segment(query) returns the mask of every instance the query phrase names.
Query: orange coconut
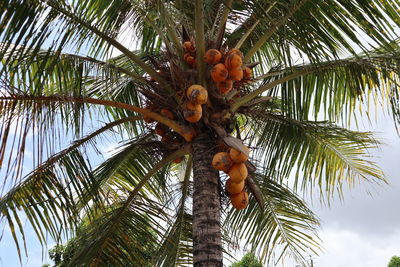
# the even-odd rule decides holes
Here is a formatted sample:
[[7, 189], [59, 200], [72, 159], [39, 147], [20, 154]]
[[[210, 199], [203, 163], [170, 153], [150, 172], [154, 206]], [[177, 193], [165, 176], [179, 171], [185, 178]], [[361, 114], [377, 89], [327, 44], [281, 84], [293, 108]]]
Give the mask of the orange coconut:
[[239, 210], [246, 208], [249, 202], [249, 200], [248, 193], [244, 191], [241, 192], [237, 194], [234, 194], [230, 196], [231, 203], [233, 207]]
[[219, 82], [217, 83], [217, 87], [219, 90], [221, 94], [227, 94], [233, 87], [233, 81], [229, 79], [224, 80], [226, 81]]
[[225, 60], [225, 67], [230, 70], [233, 69], [241, 67], [242, 63], [242, 59], [239, 55], [235, 54], [230, 54]]
[[226, 54], [226, 56], [228, 56], [232, 54], [235, 54], [239, 56], [243, 59], [243, 53], [238, 49], [233, 49], [229, 50]]
[[164, 116], [165, 117], [170, 118], [168, 119], [174, 120], [175, 118], [174, 114], [169, 110], [167, 109], [161, 109], [160, 114]]
[[188, 64], [192, 65], [195, 64], [196, 61], [194, 56], [193, 55], [189, 53], [185, 53], [184, 56], [184, 62], [185, 60]]
[[211, 71], [211, 76], [213, 80], [213, 81], [217, 82], [221, 82], [225, 80], [228, 76], [228, 71], [225, 66], [224, 64], [220, 63], [218, 64], [216, 64]]
[[222, 57], [222, 53], [219, 51], [215, 49], [210, 49], [208, 50], [207, 50], [204, 56], [204, 61], [208, 64], [214, 64], [219, 63]]
[[186, 108], [183, 112], [184, 118], [189, 122], [194, 123], [198, 122], [201, 118], [202, 114], [202, 110], [201, 105], [192, 103], [193, 102], [188, 101], [186, 104]]
[[227, 72], [229, 73], [228, 76], [231, 79], [235, 81], [239, 81], [243, 79], [243, 71], [240, 67], [238, 68], [231, 69]]
[[155, 127], [155, 133], [163, 137], [163, 135], [164, 137], [167, 131], [167, 127], [165, 125], [161, 123], [157, 123]]
[[189, 53], [185, 53], [183, 58], [185, 62], [186, 60], [187, 62], [187, 58], [193, 56]]
[[238, 163], [242, 163], [246, 161], [247, 161], [248, 157], [249, 151], [248, 147], [244, 146], [243, 149], [248, 153], [246, 154], [240, 151], [233, 148], [231, 148], [229, 152], [230, 154], [230, 156], [233, 162]]
[[233, 164], [231, 168], [229, 169], [228, 174], [234, 183], [239, 183], [246, 179], [248, 174], [247, 168], [245, 164], [243, 163], [235, 163], [237, 164]]
[[231, 194], [237, 194], [243, 191], [245, 183], [245, 181], [243, 181], [239, 183], [235, 183], [230, 179], [229, 178], [226, 182], [225, 187], [226, 191], [227, 191]]
[[194, 55], [190, 53], [185, 53], [184, 56], [184, 58], [183, 58], [185, 62], [186, 62], [193, 67], [196, 65], [196, 59]]
[[193, 43], [189, 41], [187, 41], [183, 43], [183, 47], [185, 51], [194, 51], [195, 49]]
[[193, 56], [188, 56], [186, 60], [187, 63], [193, 66], [193, 64], [194, 66], [196, 61], [195, 58]]
[[243, 70], [243, 79], [247, 79], [245, 80], [251, 79], [252, 73], [252, 69], [248, 67], [245, 67]]
[[197, 104], [203, 104], [207, 103], [208, 96], [208, 92], [207, 91], [203, 86], [199, 85], [192, 85], [187, 89], [186, 94], [187, 97], [192, 103]]
[[233, 163], [231, 159], [230, 158], [229, 153], [225, 152], [219, 152], [214, 155], [212, 162], [213, 167], [218, 170], [225, 171], [223, 172], [228, 172]]

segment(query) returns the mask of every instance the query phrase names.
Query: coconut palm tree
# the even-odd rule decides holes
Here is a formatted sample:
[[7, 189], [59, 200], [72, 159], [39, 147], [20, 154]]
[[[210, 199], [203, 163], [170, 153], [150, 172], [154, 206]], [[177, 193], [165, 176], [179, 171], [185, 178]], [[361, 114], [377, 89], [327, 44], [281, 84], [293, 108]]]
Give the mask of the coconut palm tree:
[[[73, 236], [76, 249], [64, 266], [137, 266], [150, 263], [156, 266], [194, 265], [199, 266], [222, 266], [223, 257], [229, 259], [238, 245], [247, 245], [265, 261], [290, 255], [305, 263], [303, 255], [318, 251], [320, 244], [317, 236], [318, 220], [298, 194], [317, 191], [322, 199], [329, 201], [347, 183], [351, 185], [362, 180], [377, 182], [385, 181], [382, 172], [369, 158], [369, 149], [379, 145], [371, 133], [349, 130], [350, 122], [368, 114], [369, 103], [390, 110], [396, 124], [400, 118], [398, 82], [400, 51], [397, 41], [400, 1], [364, 0], [279, 0], [273, 1], [255, 0], [227, 1], [93, 0], [82, 1], [48, 0], [6, 0], [0, 2], [1, 113], [0, 158], [3, 185], [0, 201], [1, 222], [10, 229], [20, 256], [25, 239], [23, 217], [31, 225], [42, 245], [51, 239], [61, 242]], [[234, 197], [224, 190], [225, 174], [213, 168], [212, 161], [215, 153], [231, 150], [247, 157], [250, 148], [250, 159], [244, 163], [249, 175], [245, 181], [250, 200], [246, 209], [235, 210], [228, 202]], [[116, 143], [112, 156], [103, 155], [100, 142], [106, 137]], [[212, 76], [220, 70], [228, 66], [230, 83]], [[192, 92], [187, 90], [192, 84], [206, 88], [207, 102], [196, 102], [206, 93], [199, 89]], [[154, 252], [149, 260], [140, 249], [146, 245]], [[219, 50], [211, 56], [205, 52], [210, 49]], [[219, 68], [209, 63], [220, 63]]]

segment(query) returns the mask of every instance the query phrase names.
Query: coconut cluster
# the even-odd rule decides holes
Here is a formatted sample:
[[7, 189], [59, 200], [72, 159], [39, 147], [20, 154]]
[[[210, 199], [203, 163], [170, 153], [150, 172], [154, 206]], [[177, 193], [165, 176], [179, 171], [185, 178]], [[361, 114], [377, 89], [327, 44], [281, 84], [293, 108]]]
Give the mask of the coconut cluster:
[[248, 67], [243, 65], [243, 55], [241, 51], [237, 49], [233, 49], [224, 54], [218, 50], [214, 49], [210, 49], [205, 53], [204, 60], [208, 65], [213, 65], [211, 72], [211, 77], [214, 82], [216, 82], [216, 85], [222, 95], [225, 95], [233, 89], [235, 83], [241, 82], [243, 80], [249, 80], [252, 74], [252, 70]]
[[195, 68], [196, 64], [196, 50], [194, 45], [193, 42], [189, 41], [187, 41], [183, 43], [184, 55], [184, 61], [188, 63], [192, 68]]
[[239, 210], [246, 208], [248, 204], [248, 194], [245, 190], [245, 181], [248, 175], [248, 171], [245, 163], [248, 159], [248, 149], [249, 148], [245, 147], [247, 153], [244, 153], [234, 148], [230, 148], [228, 152], [219, 152], [214, 155], [212, 163], [213, 167], [218, 170], [223, 171], [228, 174], [230, 178], [226, 181], [225, 188], [229, 196], [232, 206]]
[[[182, 114], [186, 121], [192, 123], [196, 123], [201, 119], [202, 115], [202, 105], [207, 103], [208, 97], [208, 92], [203, 86], [195, 84], [186, 89], [186, 100], [183, 105], [184, 105]], [[172, 131], [165, 125], [159, 122], [155, 126], [154, 131], [157, 135], [161, 136], [161, 142], [168, 144], [179, 144], [180, 142], [174, 138]], [[164, 108], [157, 112], [161, 115], [172, 120], [176, 120], [177, 116], [169, 110]], [[144, 121], [147, 123], [152, 123], [155, 121], [147, 116], [144, 116]], [[158, 111], [149, 104], [146, 108], [147, 109], [154, 112]], [[180, 163], [184, 157], [173, 160], [174, 163]]]
[[[183, 77], [174, 77], [178, 74], [183, 73], [178, 64], [173, 64], [163, 57], [158, 60], [153, 59], [149, 60], [161, 78], [167, 82], [174, 81], [173, 87], [176, 91], [176, 97], [183, 100], [180, 107], [171, 109], [171, 105], [168, 104], [168, 100], [171, 96], [170, 92], [166, 92], [158, 82], [150, 76], [148, 80], [153, 90], [141, 92], [146, 96], [147, 109], [182, 124], [183, 119], [190, 123], [196, 123], [200, 121], [203, 115], [203, 105], [210, 102], [210, 109], [218, 112], [210, 112], [210, 118], [212, 122], [221, 121], [222, 127], [229, 131], [229, 126], [227, 120], [223, 121], [218, 110], [227, 109], [226, 101], [220, 97], [215, 97], [214, 86], [211, 81], [210, 91], [214, 97], [211, 101], [208, 99], [209, 91], [201, 85], [193, 84], [195, 71], [191, 70], [184, 70]], [[252, 70], [243, 64], [243, 55], [240, 50], [236, 49], [227, 50], [226, 48], [222, 48], [222, 50], [210, 49], [205, 52], [204, 61], [209, 65], [206, 72], [210, 71], [210, 78], [215, 82], [220, 94], [225, 95], [234, 88], [239, 89], [241, 84], [248, 82], [251, 78], [252, 74]], [[248, 157], [241, 152], [233, 148], [228, 152], [221, 152], [216, 154], [213, 163], [214, 167], [226, 172], [230, 177], [226, 185], [226, 190], [230, 196], [232, 204], [239, 209], [246, 207], [248, 200], [248, 196], [244, 189], [244, 181], [247, 176], [247, 169], [244, 163]], [[167, 126], [159, 122], [155, 122], [150, 117], [144, 116], [144, 121], [152, 125], [154, 133], [161, 136], [161, 142], [167, 144], [166, 149], [172, 150], [185, 142], [186, 136], [182, 137]], [[192, 38], [190, 40], [183, 42], [182, 47], [184, 52], [183, 59], [192, 68], [196, 68], [196, 48]], [[182, 157], [174, 160], [175, 163], [182, 162]], [[193, 138], [196, 133], [195, 130], [189, 133]]]

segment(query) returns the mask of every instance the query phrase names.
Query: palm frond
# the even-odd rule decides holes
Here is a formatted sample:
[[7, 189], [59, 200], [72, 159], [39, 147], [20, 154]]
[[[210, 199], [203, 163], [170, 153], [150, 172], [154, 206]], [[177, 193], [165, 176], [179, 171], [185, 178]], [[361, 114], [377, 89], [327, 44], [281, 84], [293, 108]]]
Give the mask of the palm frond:
[[[15, 79], [13, 84], [22, 85], [30, 84], [31, 91], [39, 90], [39, 82], [46, 83], [56, 83], [62, 80], [66, 85], [68, 80], [76, 80], [76, 85], [82, 83], [82, 78], [90, 76], [117, 77], [121, 75], [125, 75], [141, 82], [146, 82], [146, 80], [132, 69], [132, 62], [129, 66], [128, 64], [120, 65], [120, 61], [111, 59], [104, 61], [88, 56], [83, 56], [70, 53], [63, 53], [60, 51], [54, 51], [43, 49], [38, 49], [34, 50], [23, 46], [8, 45], [4, 43], [0, 47], [8, 46], [8, 49], [4, 51], [3, 62], [8, 64], [4, 65], [3, 73]], [[61, 89], [63, 84], [58, 84]], [[82, 86], [76, 86], [78, 88]]]
[[[228, 227], [230, 235], [234, 235], [244, 240], [249, 247], [259, 255], [261, 259], [269, 264], [276, 264], [283, 255], [294, 257], [298, 263], [306, 263], [305, 255], [308, 252], [316, 253], [319, 246], [319, 240], [316, 234], [316, 229], [319, 225], [318, 220], [302, 199], [285, 186], [264, 175], [257, 174], [252, 176], [260, 188], [265, 202], [265, 210], [263, 211], [258, 207], [255, 199], [251, 197], [249, 205], [244, 211], [238, 211], [232, 208], [227, 211], [224, 226]], [[273, 253], [279, 253], [276, 262], [271, 262]]]
[[[63, 235], [69, 235], [75, 231], [82, 213], [89, 218], [93, 218], [91, 211], [93, 206], [100, 208], [108, 205], [107, 203], [114, 199], [118, 200], [131, 189], [135, 192], [134, 197], [142, 187], [148, 190], [141, 190], [140, 197], [146, 196], [146, 192], [153, 196], [160, 196], [161, 185], [165, 184], [165, 178], [166, 170], [161, 171], [159, 179], [146, 185], [146, 181], [166, 164], [186, 151], [181, 149], [167, 157], [152, 169], [154, 158], [148, 153], [151, 147], [140, 143], [144, 140], [134, 142], [96, 170], [93, 171], [76, 148], [91, 139], [99, 133], [111, 128], [119, 123], [113, 123], [77, 142], [69, 148], [53, 156], [29, 175], [19, 184], [10, 190], [0, 201], [1, 220], [5, 220], [12, 229], [17, 228], [21, 233], [23, 239], [24, 231], [20, 222], [20, 212], [16, 212], [21, 209], [27, 217], [29, 222], [33, 227], [40, 241], [44, 244], [47, 240], [47, 232], [55, 240], [61, 240]], [[15, 242], [19, 247], [18, 236], [14, 235]], [[149, 174], [144, 175], [145, 167], [149, 170]], [[142, 147], [147, 147], [147, 152], [141, 151]], [[121, 164], [115, 164], [115, 160], [119, 160]]]
[[[136, 69], [132, 68], [132, 64], [126, 64], [126, 58], [118, 58], [109, 60], [105, 62], [93, 58], [80, 56], [72, 54], [57, 53], [45, 50], [33, 51], [24, 51], [28, 48], [20, 47], [15, 52], [22, 50], [26, 57], [19, 57], [6, 53], [5, 56], [10, 63], [4, 67], [3, 71], [4, 81], [2, 85], [3, 91], [9, 95], [20, 94], [34, 95], [38, 96], [61, 95], [67, 94], [71, 96], [80, 97], [93, 97], [120, 100], [138, 106], [140, 103], [139, 90], [148, 90], [147, 80], [139, 74], [136, 73]], [[80, 129], [81, 122], [79, 113], [83, 107], [78, 108], [80, 104], [75, 104], [74, 108], [68, 109], [61, 109], [60, 112], [66, 124], [71, 124]], [[133, 116], [131, 112], [129, 116]]]
[[[398, 113], [398, 106], [392, 101], [399, 93], [399, 55], [391, 53], [385, 53], [361, 57], [352, 58], [329, 62], [320, 66], [314, 66], [314, 71], [309, 72], [283, 84], [280, 89], [276, 88], [272, 89], [271, 95], [282, 94], [282, 108], [288, 116], [300, 119], [306, 119], [312, 112], [315, 119], [318, 115], [324, 114], [330, 121], [339, 121], [343, 119], [345, 123], [349, 125], [350, 120], [357, 109], [365, 109], [372, 104], [386, 106], [392, 111], [396, 124], [400, 119], [394, 115]], [[313, 68], [309, 65], [301, 67], [298, 71], [307, 71]], [[297, 105], [297, 112], [294, 112], [294, 105]]]
[[[254, 56], [254, 60], [261, 60], [271, 66], [275, 61], [283, 63], [287, 66], [293, 64], [293, 53], [304, 57], [307, 61], [318, 62], [339, 57], [344, 54], [355, 54], [358, 49], [366, 50], [373, 46], [380, 46], [393, 48], [391, 41], [397, 37], [394, 28], [399, 22], [399, 15], [397, 11], [399, 5], [399, 1], [377, 1], [379, 0], [324, 2], [311, 0], [301, 1], [285, 1], [281, 0], [270, 2], [249, 0], [244, 2], [240, 5], [246, 8], [245, 22], [236, 29], [228, 39], [232, 46], [240, 39], [253, 24], [257, 22], [258, 26], [252, 30], [242, 47], [245, 51], [249, 51], [247, 60]], [[234, 11], [237, 15], [243, 14], [241, 10]], [[364, 36], [369, 36], [366, 43]]]
[[249, 121], [248, 127], [252, 129], [248, 137], [250, 142], [257, 148], [255, 158], [263, 158], [262, 162], [257, 163], [258, 167], [264, 166], [265, 175], [288, 178], [290, 174], [296, 174], [293, 183], [295, 189], [310, 190], [315, 187], [319, 188], [322, 196], [326, 196], [328, 200], [333, 196], [335, 192], [341, 195], [341, 189], [347, 182], [350, 187], [362, 180], [373, 182], [385, 182], [383, 173], [370, 158], [369, 150], [377, 147], [378, 143], [369, 132], [359, 132], [347, 130], [330, 123], [326, 122], [298, 121], [278, 114], [253, 111], [251, 116], [253, 120]]
[[[77, 255], [72, 259], [70, 265], [79, 264], [82, 262], [89, 263], [97, 260], [99, 256], [115, 234], [116, 231], [123, 230], [129, 221], [129, 216], [132, 210], [136, 210], [146, 209], [146, 206], [152, 206], [149, 204], [144, 205], [144, 202], [135, 206], [136, 202], [142, 199], [153, 202], [148, 198], [144, 196], [142, 190], [141, 192], [142, 187], [146, 185], [150, 178], [154, 175], [172, 160], [183, 155], [188, 152], [188, 148], [184, 148], [169, 154], [169, 155], [164, 158], [154, 165], [154, 167], [147, 172], [130, 192], [128, 191], [125, 198], [121, 202], [120, 206], [115, 209], [106, 220], [103, 225], [103, 230], [99, 235], [97, 231], [97, 239], [93, 242], [93, 239], [87, 239], [92, 244], [89, 246], [83, 246], [83, 250], [79, 251]], [[148, 212], [149, 216], [155, 216], [165, 214], [160, 206], [156, 212]], [[118, 194], [119, 198], [123, 197], [123, 195]], [[117, 256], [115, 260], [119, 260]], [[158, 205], [155, 202], [154, 205]]]
[[192, 168], [192, 156], [189, 156], [188, 163], [187, 162], [184, 178], [180, 190], [180, 199], [176, 214], [175, 219], [169, 227], [163, 237], [161, 244], [158, 249], [156, 260], [155, 262], [156, 266], [172, 266], [188, 264], [192, 263], [192, 215], [188, 213], [187, 209], [185, 206], [189, 197], [189, 180], [191, 176]]
[[356, 108], [364, 109], [372, 104], [390, 103], [391, 111], [396, 122], [399, 123], [399, 117], [395, 114], [399, 113], [398, 105], [395, 100], [399, 93], [398, 79], [400, 56], [395, 52], [381, 52], [376, 50], [367, 54], [362, 54], [352, 57], [315, 64], [304, 64], [282, 69], [274, 69], [264, 75], [257, 77], [262, 81], [259, 88], [249, 89], [249, 93], [237, 100], [233, 106], [234, 110], [263, 94], [268, 95], [281, 100], [281, 108], [285, 115], [300, 120], [307, 120], [313, 115], [315, 119], [322, 114], [331, 121], [342, 121], [348, 125], [355, 114]]
[[192, 215], [185, 211], [179, 214], [167, 230], [163, 237], [161, 245], [157, 251], [157, 255], [155, 263], [156, 266], [173, 266], [191, 264], [192, 262], [192, 255], [193, 251], [192, 244]]
[[[52, 155], [57, 149], [57, 143], [63, 138], [70, 138], [69, 133], [74, 131], [76, 136], [80, 137], [82, 129], [81, 126], [84, 122], [85, 115], [93, 111], [92, 106], [87, 110], [80, 97], [74, 99], [78, 101], [70, 101], [59, 95], [47, 96], [29, 95], [11, 90], [5, 93], [5, 95], [0, 97], [1, 107], [0, 105], [1, 113], [0, 117], [2, 121], [0, 135], [1, 140], [0, 161], [0, 166], [7, 166], [8, 170], [14, 170], [16, 175], [10, 175], [14, 177], [20, 177], [22, 170], [21, 168], [24, 157], [23, 157], [27, 144], [33, 145], [33, 152], [38, 155], [37, 163], [34, 158], [34, 163], [39, 164], [47, 157]], [[12, 152], [9, 159], [4, 159], [6, 153], [15, 148], [19, 154], [15, 162], [12, 162]], [[32, 133], [33, 142], [27, 142], [31, 137], [28, 133]], [[120, 119], [125, 122], [124, 118], [133, 116], [126, 116]], [[102, 100], [97, 99], [93, 103], [97, 103]], [[2, 164], [3, 160], [9, 161], [5, 164]], [[70, 125], [66, 129], [65, 125]], [[134, 114], [134, 111], [129, 114]], [[114, 101], [107, 101], [110, 103]], [[131, 106], [126, 104], [123, 105]]]
[[[121, 147], [120, 147], [118, 152], [114, 155], [98, 166], [94, 172], [97, 182], [105, 191], [109, 191], [112, 195], [118, 199], [119, 194], [123, 194], [137, 187], [141, 180], [153, 167], [155, 161], [161, 160], [164, 155], [170, 151], [166, 149], [162, 150], [159, 146], [161, 142], [154, 140], [153, 135], [145, 135], [132, 140]], [[160, 199], [162, 199], [163, 192], [167, 192], [166, 188], [167, 182], [165, 177], [170, 167], [167, 163], [164, 168], [154, 175], [153, 179], [146, 184], [145, 184], [141, 193], [146, 196], [151, 195]]]
[[[87, 6], [78, 2], [74, 2], [72, 6], [65, 2], [40, 0], [30, 3], [30, 1], [23, 2], [11, 0], [10, 2], [6, 3], [7, 11], [2, 18], [1, 25], [7, 25], [7, 27], [1, 28], [0, 35], [3, 40], [7, 40], [5, 45], [0, 49], [0, 58], [8, 50], [10, 45], [16, 48], [21, 44], [31, 50], [37, 50], [43, 47], [44, 42], [48, 39], [53, 26], [58, 30], [51, 32], [57, 36], [51, 36], [54, 40], [50, 49], [59, 51], [74, 40], [79, 44], [89, 42], [88, 39], [95, 38], [93, 46], [104, 44], [106, 50], [111, 46], [119, 50], [142, 69], [161, 84], [172, 93], [173, 92], [168, 83], [154, 70], [149, 65], [145, 64], [141, 58], [113, 38], [118, 34], [119, 27], [113, 32], [114, 23], [121, 23], [121, 20], [114, 20], [113, 23], [103, 24], [104, 22], [114, 18], [107, 18], [108, 14], [107, 9], [115, 10], [109, 14], [119, 15], [120, 8], [119, 1], [113, 1], [113, 6], [101, 4], [101, 1], [91, 1], [91, 4], [96, 4], [104, 7], [99, 14], [92, 12], [93, 6]], [[48, 13], [45, 20], [41, 21], [43, 16]], [[18, 27], [18, 25], [24, 25], [24, 27]], [[10, 40], [16, 40], [12, 44]], [[19, 56], [25, 56], [21, 52]], [[14, 49], [10, 51], [13, 53]]]
[[[96, 217], [92, 219], [87, 218], [83, 224], [79, 227], [76, 237], [67, 243], [69, 249], [66, 253], [62, 266], [127, 266], [126, 264], [130, 263], [134, 265], [151, 266], [148, 264], [156, 255], [157, 241], [163, 230], [161, 222], [168, 220], [168, 214], [155, 202], [145, 199], [136, 199], [124, 212], [120, 213], [122, 203], [117, 202], [110, 206], [105, 210], [100, 210], [96, 212]], [[118, 222], [118, 227], [114, 226]], [[103, 235], [106, 231], [107, 235]]]
[[[30, 174], [19, 184], [10, 189], [7, 194], [0, 199], [0, 220], [7, 223], [11, 228], [18, 226], [18, 229], [21, 234], [25, 246], [24, 233], [24, 229], [20, 223], [22, 214], [26, 215], [28, 221], [33, 228], [40, 242], [44, 245], [48, 239], [48, 233], [53, 240], [60, 240], [64, 234], [68, 236], [70, 230], [74, 230], [78, 222], [79, 212], [75, 197], [84, 191], [90, 191], [94, 186], [91, 172], [91, 168], [81, 153], [77, 150], [73, 150], [59, 159], [55, 164], [43, 169], [38, 169]], [[18, 248], [19, 238], [15, 235], [14, 240]]]
[[213, 47], [217, 49], [220, 49], [224, 38], [226, 27], [227, 22], [229, 14], [232, 10], [232, 0], [228, 0], [227, 2], [220, 5], [219, 12], [217, 12], [213, 26], [211, 29], [211, 32], [208, 33], [210, 37], [207, 39], [215, 40]]

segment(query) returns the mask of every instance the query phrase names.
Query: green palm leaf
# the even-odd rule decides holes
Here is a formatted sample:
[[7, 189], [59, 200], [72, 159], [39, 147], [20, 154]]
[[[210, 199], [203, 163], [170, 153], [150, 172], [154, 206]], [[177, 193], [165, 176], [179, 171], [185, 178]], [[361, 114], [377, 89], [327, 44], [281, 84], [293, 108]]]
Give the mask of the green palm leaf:
[[383, 174], [374, 162], [370, 160], [369, 150], [377, 147], [378, 143], [373, 137], [371, 133], [346, 130], [330, 123], [326, 122], [299, 121], [277, 114], [271, 113], [267, 114], [261, 110], [257, 111], [253, 110], [251, 115], [254, 119], [248, 127], [253, 131], [249, 137], [256, 144], [255, 157], [265, 160], [259, 163], [258, 169], [263, 165], [266, 175], [277, 176], [281, 179], [288, 178], [290, 174], [295, 174], [294, 187], [303, 190], [318, 187], [329, 200], [337, 190], [340, 195], [342, 186], [347, 183], [351, 186], [362, 180], [374, 182], [385, 181]]
[[[191, 258], [192, 250], [192, 216], [185, 207], [185, 204], [190, 196], [189, 191], [189, 186], [192, 169], [192, 157], [190, 157], [187, 163], [183, 181], [180, 187], [181, 187], [179, 191], [180, 195], [179, 204], [177, 208], [175, 219], [170, 225], [169, 228], [164, 235], [160, 246], [156, 254], [155, 262], [156, 266], [172, 266], [188, 264], [192, 263], [192, 256]], [[176, 196], [171, 196], [175, 199], [176, 199]]]
[[[250, 34], [243, 45], [243, 49], [249, 52], [247, 59], [251, 58], [259, 50], [257, 58], [269, 63], [274, 63], [271, 59], [292, 65], [293, 51], [296, 50], [308, 60], [317, 62], [347, 54], [355, 54], [356, 47], [366, 50], [370, 44], [376, 44], [389, 48], [391, 42], [395, 37], [392, 26], [398, 23], [399, 15], [396, 11], [399, 3], [395, 1], [347, 1], [325, 2], [309, 0], [304, 1], [274, 1], [270, 2], [260, 1], [243, 1], [241, 7], [246, 10], [248, 19], [233, 32], [232, 37], [228, 38], [228, 42], [233, 43], [237, 42], [241, 36], [251, 29], [251, 25], [257, 23], [256, 28], [251, 30]], [[369, 44], [365, 44], [362, 34], [368, 35], [371, 39]], [[242, 10], [238, 9], [236, 13], [241, 14]], [[284, 42], [278, 40], [285, 40]]]
[[[156, 203], [145, 199], [141, 200], [137, 199], [129, 209], [121, 213], [121, 206], [116, 203], [105, 210], [100, 210], [96, 212], [97, 216], [91, 219], [87, 219], [86, 223], [81, 225], [78, 232], [77, 237], [68, 243], [68, 248], [70, 246], [69, 257], [63, 261], [62, 266], [94, 266], [98, 265], [109, 266], [125, 266], [130, 262], [134, 266], [138, 264], [145, 266], [150, 266], [148, 263], [154, 256], [157, 246], [157, 238], [161, 233], [162, 227], [159, 222], [165, 220], [169, 217]], [[107, 235], [99, 236], [99, 233], [107, 232]], [[115, 226], [118, 220], [118, 227]]]
[[265, 203], [265, 211], [259, 209], [254, 199], [250, 199], [249, 207], [242, 211], [237, 211], [231, 208], [227, 212], [225, 222], [225, 227], [228, 227], [230, 234], [235, 235], [244, 240], [261, 257], [262, 261], [273, 264], [271, 261], [273, 253], [280, 251], [277, 261], [286, 254], [289, 254], [299, 262], [307, 262], [303, 256], [304, 251], [314, 252], [319, 246], [319, 240], [316, 234], [316, 227], [319, 225], [318, 220], [312, 212], [300, 198], [293, 192], [285, 186], [264, 175], [256, 174], [253, 177], [261, 190]]
[[[146, 210], [145, 206], [151, 206], [151, 201], [149, 198], [150, 203], [146, 204], [143, 203], [137, 204], [136, 201], [142, 199], [140, 190], [154, 174], [155, 174], [173, 159], [187, 153], [187, 149], [182, 149], [172, 153], [156, 164], [149, 172], [144, 175], [138, 184], [134, 187], [132, 191], [128, 193], [128, 197], [121, 202], [121, 206], [116, 209], [107, 220], [103, 227], [103, 231], [97, 238], [94, 243], [92, 239], [87, 242], [91, 242], [91, 246], [84, 246], [84, 250], [79, 252], [70, 263], [72, 265], [82, 262], [91, 262], [96, 259], [95, 255], [99, 255], [104, 248], [108, 244], [109, 240], [113, 240], [112, 237], [115, 233], [116, 229], [123, 231], [125, 227], [133, 227], [129, 224], [130, 212], [132, 210], [142, 210], [150, 216], [156, 217], [157, 215], [164, 214], [161, 207], [152, 212]], [[121, 260], [117, 256], [116, 260]], [[123, 249], [129, 249], [128, 247]]]

